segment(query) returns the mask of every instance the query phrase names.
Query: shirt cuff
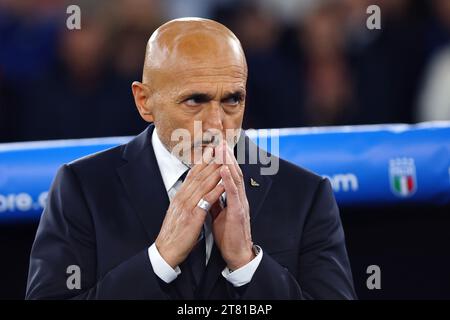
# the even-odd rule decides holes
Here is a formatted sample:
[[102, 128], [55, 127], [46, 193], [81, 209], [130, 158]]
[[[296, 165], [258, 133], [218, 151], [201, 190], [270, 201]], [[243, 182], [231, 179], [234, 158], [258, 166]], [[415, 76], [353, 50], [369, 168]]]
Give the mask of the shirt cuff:
[[157, 248], [155, 242], [148, 248], [148, 254], [154, 273], [162, 280], [166, 283], [169, 283], [175, 280], [181, 272], [180, 268], [178, 266], [174, 269], [162, 258]]
[[231, 272], [227, 266], [222, 272], [222, 276], [228, 281], [235, 287], [239, 287], [248, 284], [251, 280], [259, 265], [263, 256], [263, 251], [259, 246], [255, 246], [259, 249], [259, 252], [255, 258], [245, 265], [240, 268], [235, 270]]

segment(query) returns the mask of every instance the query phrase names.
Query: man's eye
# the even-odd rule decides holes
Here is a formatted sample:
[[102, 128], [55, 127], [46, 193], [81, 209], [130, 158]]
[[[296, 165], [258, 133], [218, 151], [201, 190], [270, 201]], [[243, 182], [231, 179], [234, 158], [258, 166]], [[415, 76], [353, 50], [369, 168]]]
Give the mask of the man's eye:
[[189, 106], [197, 106], [201, 104], [203, 102], [199, 99], [195, 98], [191, 98], [186, 100], [185, 99], [185, 104]]
[[228, 98], [226, 98], [223, 102], [224, 104], [234, 106], [238, 105], [241, 101], [243, 99], [239, 96], [232, 96]]
[[209, 97], [206, 96], [201, 94], [197, 94], [190, 97], [185, 100], [184, 103], [189, 106], [199, 106], [200, 104], [208, 102], [210, 100]]

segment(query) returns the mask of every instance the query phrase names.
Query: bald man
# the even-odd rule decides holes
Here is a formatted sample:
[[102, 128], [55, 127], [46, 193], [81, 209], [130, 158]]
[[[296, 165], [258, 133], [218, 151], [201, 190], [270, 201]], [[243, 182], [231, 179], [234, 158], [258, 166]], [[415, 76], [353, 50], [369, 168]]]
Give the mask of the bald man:
[[[132, 89], [136, 105], [142, 118], [151, 124], [147, 129], [127, 144], [77, 160], [60, 168], [49, 193], [48, 203], [41, 218], [31, 255], [26, 298], [32, 299], [55, 298], [99, 299], [351, 299], [355, 297], [339, 212], [329, 183], [322, 178], [262, 151], [249, 140], [241, 129], [245, 106], [247, 67], [242, 47], [234, 34], [221, 24], [207, 19], [188, 18], [173, 20], [159, 27], [149, 39], [145, 56], [142, 82], [133, 82]], [[261, 161], [248, 161], [257, 154], [278, 165], [273, 175], [265, 175]], [[236, 156], [242, 149], [245, 154], [238, 164]]]

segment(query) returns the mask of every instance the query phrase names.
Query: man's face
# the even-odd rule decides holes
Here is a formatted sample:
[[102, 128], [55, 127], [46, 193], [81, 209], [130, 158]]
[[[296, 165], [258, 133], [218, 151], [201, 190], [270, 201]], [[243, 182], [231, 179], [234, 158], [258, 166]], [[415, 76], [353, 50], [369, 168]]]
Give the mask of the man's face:
[[[152, 93], [149, 102], [153, 104], [153, 116], [159, 137], [166, 147], [186, 163], [192, 164], [199, 154], [207, 145], [219, 143], [220, 138], [226, 139], [231, 148], [237, 142], [242, 124], [245, 106], [246, 84], [247, 74], [245, 65], [232, 55], [223, 57], [211, 58], [201, 62], [185, 60], [177, 66], [164, 71], [164, 75], [160, 76], [150, 89]], [[183, 152], [176, 154], [174, 146], [179, 150], [180, 142], [176, 129], [185, 129], [191, 137], [191, 141], [183, 141]], [[198, 135], [200, 123], [202, 135]]]

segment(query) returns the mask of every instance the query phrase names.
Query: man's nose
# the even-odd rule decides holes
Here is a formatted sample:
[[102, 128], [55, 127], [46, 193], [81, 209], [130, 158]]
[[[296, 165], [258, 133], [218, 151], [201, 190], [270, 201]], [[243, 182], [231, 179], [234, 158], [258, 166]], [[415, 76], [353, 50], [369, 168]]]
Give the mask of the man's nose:
[[207, 107], [203, 119], [203, 129], [217, 129], [222, 131], [223, 128], [224, 114], [222, 107], [220, 102], [212, 101]]

